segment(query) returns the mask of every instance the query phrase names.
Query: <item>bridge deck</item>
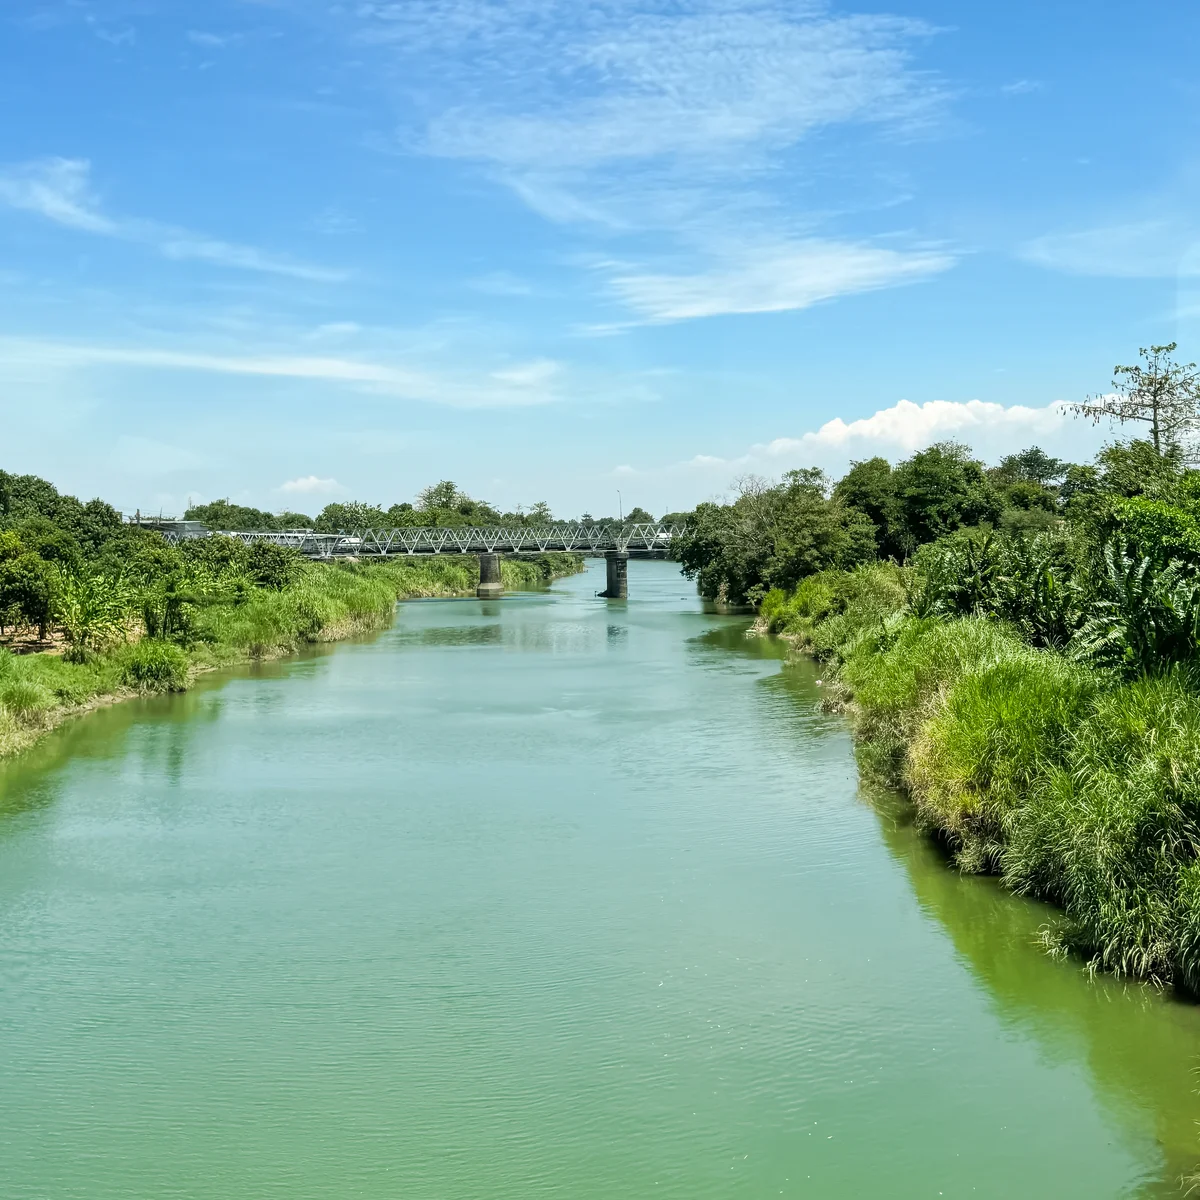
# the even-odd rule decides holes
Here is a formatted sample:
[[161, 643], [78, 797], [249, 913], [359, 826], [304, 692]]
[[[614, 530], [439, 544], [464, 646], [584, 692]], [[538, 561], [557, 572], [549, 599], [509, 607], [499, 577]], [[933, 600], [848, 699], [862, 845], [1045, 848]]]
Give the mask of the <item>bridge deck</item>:
[[[660, 523], [553, 525], [538, 527], [408, 527], [343, 533], [321, 533], [305, 530], [276, 532], [264, 531], [211, 531], [247, 542], [264, 541], [293, 548], [306, 555], [318, 558], [408, 555], [503, 553], [524, 554], [564, 551], [593, 556], [615, 553], [666, 552], [674, 538], [684, 531], [684, 524]], [[167, 541], [177, 542], [187, 535], [166, 533]]]

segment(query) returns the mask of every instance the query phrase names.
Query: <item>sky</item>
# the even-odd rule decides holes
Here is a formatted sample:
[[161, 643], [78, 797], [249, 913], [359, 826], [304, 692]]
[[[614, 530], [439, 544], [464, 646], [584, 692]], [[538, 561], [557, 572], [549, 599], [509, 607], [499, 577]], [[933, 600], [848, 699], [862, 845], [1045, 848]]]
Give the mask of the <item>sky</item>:
[[1140, 346], [1178, 340], [1183, 359], [1200, 358], [1200, 79], [1195, 72], [1200, 6], [1189, 3], [904, 0], [878, 7], [781, 0], [4, 0], [0, 10], [0, 468], [46, 476], [65, 491], [152, 513], [223, 497], [269, 509], [314, 512], [335, 499], [393, 504], [446, 477], [504, 509], [547, 499], [557, 514], [679, 510], [727, 492], [737, 478], [817, 464], [833, 473], [876, 453], [896, 460], [933, 441], [956, 437], [988, 461], [1032, 443], [1085, 462], [1112, 432], [1074, 419], [1064, 405], [1110, 389], [1113, 364], [1134, 361]]

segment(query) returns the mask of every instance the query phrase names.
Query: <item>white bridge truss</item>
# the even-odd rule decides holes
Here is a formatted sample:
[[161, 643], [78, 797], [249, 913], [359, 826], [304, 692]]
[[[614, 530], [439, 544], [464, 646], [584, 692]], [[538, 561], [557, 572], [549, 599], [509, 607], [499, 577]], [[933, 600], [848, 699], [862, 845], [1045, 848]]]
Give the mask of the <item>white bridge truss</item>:
[[[305, 530], [274, 532], [246, 531], [212, 531], [250, 544], [259, 540], [293, 548], [310, 557], [378, 556], [497, 553], [522, 554], [564, 551], [593, 556], [615, 553], [666, 552], [674, 538], [685, 530], [684, 524], [655, 522], [627, 524], [561, 524], [533, 527], [407, 527], [344, 533], [319, 533]], [[182, 541], [187, 535], [166, 532], [168, 542]]]

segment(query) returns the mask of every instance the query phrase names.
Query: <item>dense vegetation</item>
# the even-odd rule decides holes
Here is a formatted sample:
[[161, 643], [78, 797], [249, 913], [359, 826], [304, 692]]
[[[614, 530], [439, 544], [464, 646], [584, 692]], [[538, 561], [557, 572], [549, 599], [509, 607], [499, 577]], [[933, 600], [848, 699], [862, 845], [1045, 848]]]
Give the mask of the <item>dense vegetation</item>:
[[1151, 438], [1111, 444], [1088, 466], [1058, 462], [1034, 447], [989, 469], [958, 444], [935, 445], [894, 466], [879, 458], [857, 464], [834, 486], [813, 471], [793, 472], [774, 486], [750, 480], [731, 503], [700, 505], [679, 550], [684, 566], [707, 596], [759, 606], [763, 628], [788, 634], [830, 666], [829, 701], [853, 712], [864, 769], [882, 781], [908, 788], [923, 825], [943, 842], [963, 870], [996, 873], [1012, 890], [1054, 902], [1066, 913], [1047, 943], [1083, 954], [1092, 968], [1147, 977], [1200, 995], [1200, 473], [1187, 467], [1185, 449], [1199, 422], [1194, 369], [1170, 361], [1171, 347], [1154, 347], [1142, 368], [1118, 368], [1117, 393], [1103, 402], [1109, 415], [1148, 422]]
[[[83, 504], [38, 478], [0, 473], [0, 637], [9, 644], [0, 646], [0, 756], [25, 746], [64, 715], [113, 696], [135, 692], [183, 690], [196, 672], [237, 660], [286, 654], [305, 643], [332, 640], [379, 627], [389, 621], [396, 598], [471, 593], [478, 581], [478, 560], [471, 556], [334, 564], [310, 562], [283, 547], [216, 536], [169, 545], [158, 532], [124, 522], [112, 507], [97, 499]], [[576, 557], [562, 554], [502, 562], [504, 581], [509, 588], [528, 588], [579, 568]], [[461, 508], [471, 503], [450, 485], [451, 490]], [[240, 510], [261, 525], [256, 510]]]
[[473, 499], [451, 481], [443, 481], [421, 490], [415, 503], [406, 502], [394, 504], [387, 508], [363, 502], [337, 502], [328, 504], [315, 519], [300, 513], [273, 514], [221, 500], [187, 508], [185, 518], [202, 521], [208, 528], [216, 530], [251, 530], [313, 529], [319, 532], [356, 532], [361, 530], [413, 526], [455, 527], [489, 525], [525, 526], [550, 523], [554, 519], [548, 505], [542, 501], [529, 508], [504, 513], [486, 502]]

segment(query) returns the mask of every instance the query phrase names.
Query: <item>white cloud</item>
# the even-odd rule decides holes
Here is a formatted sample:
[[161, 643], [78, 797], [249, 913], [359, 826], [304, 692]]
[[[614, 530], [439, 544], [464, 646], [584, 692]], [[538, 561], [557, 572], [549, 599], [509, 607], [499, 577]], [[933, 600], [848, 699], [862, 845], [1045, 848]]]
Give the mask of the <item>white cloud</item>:
[[[919, 22], [888, 15], [834, 15], [821, 0], [610, 0], [582, 5], [572, 0], [405, 0], [362, 4], [356, 10], [361, 39], [385, 44], [403, 60], [410, 95], [421, 95], [417, 129], [400, 134], [407, 148], [475, 162], [549, 221], [590, 224], [611, 237], [653, 230], [662, 254], [674, 253], [670, 267], [649, 262], [617, 277], [615, 295], [644, 320], [678, 320], [721, 312], [771, 311], [901, 282], [951, 266], [949, 256], [894, 242], [889, 252], [842, 238], [829, 239], [840, 262], [776, 269], [730, 254], [727, 243], [752, 221], [785, 251], [812, 257], [822, 244], [788, 192], [797, 176], [794, 148], [829, 126], [876, 126], [907, 131], [935, 126], [948, 97], [938, 78], [914, 65], [915, 48], [936, 31]], [[761, 281], [771, 294], [760, 300], [751, 294]], [[614, 321], [594, 328], [611, 333], [622, 326]]]
[[840, 416], [797, 438], [780, 437], [752, 451], [761, 458], [795, 457], [799, 453], [833, 450], [854, 455], [886, 448], [908, 454], [936, 442], [953, 438], [972, 444], [972, 439], [993, 443], [998, 437], [1022, 439], [1057, 434], [1072, 418], [1062, 402], [1039, 408], [980, 401], [929, 401], [919, 405], [907, 400], [902, 400], [867, 417], [845, 422]]
[[154, 221], [112, 218], [103, 213], [90, 184], [90, 162], [80, 159], [48, 158], [0, 169], [0, 204], [36, 214], [65, 227], [152, 246], [169, 259], [203, 261], [230, 268], [267, 273], [316, 282], [334, 282], [346, 279], [345, 272], [273, 256], [257, 248], [225, 242]]
[[621, 468], [642, 478], [670, 480], [673, 494], [686, 489], [697, 495], [727, 486], [736, 477], [751, 473], [776, 476], [793, 467], [820, 466], [837, 476], [853, 461], [880, 455], [894, 462], [938, 441], [961, 440], [988, 463], [1033, 444], [1070, 461], [1088, 461], [1100, 447], [1106, 433], [1089, 422], [1075, 420], [1064, 401], [1038, 407], [979, 401], [931, 401], [920, 404], [901, 400], [866, 417], [848, 420], [838, 417], [798, 436], [782, 436], [727, 456], [702, 453], [670, 466], [640, 470]]
[[847, 121], [910, 121], [927, 114], [941, 99], [936, 82], [911, 67], [909, 46], [932, 31], [919, 22], [883, 15], [830, 15], [818, 4], [617, 1], [582, 9], [573, 3], [410, 2], [403, 5], [371, 5], [359, 10], [374, 18], [369, 33], [411, 53], [434, 58], [452, 96], [480, 96], [478, 102], [449, 104], [429, 123], [428, 144], [435, 153], [495, 162], [514, 169], [588, 167], [620, 160], [712, 155], [738, 148], [790, 145], [820, 126]]
[[195, 45], [207, 48], [218, 49], [228, 45], [229, 39], [206, 31], [189, 30], [187, 34], [188, 41]]
[[313, 475], [309, 475], [285, 482], [279, 486], [278, 491], [287, 494], [312, 495], [326, 495], [344, 492], [345, 488], [334, 478], [323, 478]]
[[1153, 278], [1192, 277], [1200, 275], [1200, 236], [1194, 223], [1168, 219], [1148, 219], [1041, 236], [1026, 243], [1020, 250], [1021, 257], [1040, 266], [1076, 274], [1125, 278]]
[[492, 378], [504, 383], [516, 385], [522, 387], [535, 386], [546, 383], [559, 373], [559, 364], [551, 360], [541, 359], [497, 370], [492, 372]]
[[812, 239], [751, 252], [744, 260], [719, 270], [693, 275], [616, 274], [611, 284], [632, 310], [651, 322], [671, 322], [726, 313], [757, 313], [801, 309], [838, 296], [868, 291], [927, 278], [952, 266], [955, 259], [939, 251], [898, 251], [858, 244]]
[[1000, 90], [1003, 94], [1012, 96], [1032, 94], [1042, 90], [1044, 85], [1041, 81], [1020, 78], [1002, 86]]
[[100, 345], [30, 339], [0, 338], [0, 352], [7, 364], [71, 369], [108, 366], [320, 381], [353, 386], [398, 398], [465, 408], [520, 406], [548, 403], [558, 398], [549, 385], [559, 366], [546, 360], [482, 374], [465, 370], [437, 371], [399, 364], [337, 357], [278, 354], [234, 354], [161, 348]]
[[118, 226], [99, 212], [89, 185], [89, 164], [83, 160], [51, 158], [14, 166], [0, 172], [0, 202], [17, 209], [32, 212], [54, 222], [71, 228], [108, 235], [117, 235]]

